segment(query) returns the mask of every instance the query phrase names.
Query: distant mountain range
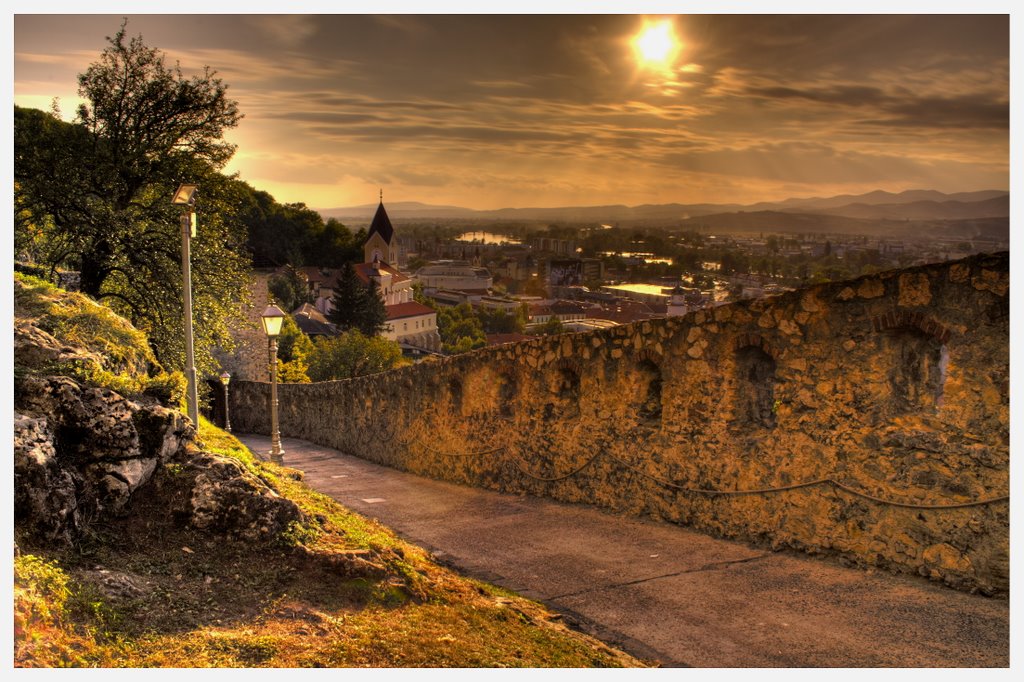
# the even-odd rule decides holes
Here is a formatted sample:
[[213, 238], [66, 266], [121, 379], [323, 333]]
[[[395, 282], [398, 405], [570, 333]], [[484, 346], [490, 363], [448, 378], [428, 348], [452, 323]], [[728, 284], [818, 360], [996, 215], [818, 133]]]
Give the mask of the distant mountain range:
[[[909, 190], [899, 193], [876, 191], [861, 195], [842, 195], [833, 197], [795, 198], [777, 202], [761, 202], [749, 205], [731, 204], [650, 204], [631, 207], [623, 205], [541, 208], [510, 208], [481, 211], [454, 206], [432, 205], [416, 202], [389, 202], [386, 207], [391, 219], [443, 219], [590, 222], [614, 223], [620, 221], [693, 221], [698, 218], [716, 216], [716, 223], [725, 215], [773, 212], [775, 221], [790, 222], [783, 214], [829, 216], [861, 220], [903, 221], [967, 220], [1009, 218], [1009, 192], [993, 190], [947, 194], [932, 190]], [[375, 203], [360, 206], [318, 209], [325, 218], [333, 217], [343, 220], [369, 220], [377, 207]]]

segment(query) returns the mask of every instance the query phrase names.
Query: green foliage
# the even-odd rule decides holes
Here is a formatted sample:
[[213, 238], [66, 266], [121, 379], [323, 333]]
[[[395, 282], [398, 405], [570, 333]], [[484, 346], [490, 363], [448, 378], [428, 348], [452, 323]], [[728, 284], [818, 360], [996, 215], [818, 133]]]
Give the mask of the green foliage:
[[340, 267], [344, 262], [361, 262], [365, 232], [353, 233], [337, 219], [331, 218], [324, 222], [320, 214], [301, 203], [278, 204], [269, 193], [253, 189], [245, 184], [246, 193], [243, 214], [249, 233], [248, 246], [256, 266], [261, 267], [303, 263], [329, 267]]
[[564, 330], [564, 325], [557, 317], [552, 316], [536, 330], [543, 335], [561, 334]]
[[369, 286], [362, 283], [351, 264], [345, 263], [341, 269], [336, 290], [331, 302], [332, 307], [327, 317], [340, 331], [357, 330], [366, 336], [374, 336], [386, 327], [386, 310], [375, 282], [371, 281]]
[[186, 405], [187, 379], [183, 373], [178, 371], [169, 373], [161, 373], [147, 380], [142, 390], [143, 394], [156, 398], [161, 404], [175, 407], [184, 410]]
[[59, 339], [69, 347], [79, 348], [91, 354], [75, 360], [52, 363], [42, 367], [23, 367], [16, 355], [15, 362], [21, 371], [66, 375], [88, 385], [110, 389], [130, 398], [148, 394], [166, 405], [180, 406], [184, 399], [186, 382], [182, 372], [165, 372], [156, 360], [145, 335], [109, 309], [78, 293], [64, 291], [45, 281], [29, 275], [14, 273], [15, 316], [19, 318], [31, 319], [37, 327]]
[[313, 350], [313, 344], [311, 340], [298, 326], [290, 315], [285, 315], [278, 340], [278, 359], [284, 362], [289, 362], [306, 359]]
[[45, 281], [29, 275], [14, 273], [14, 293], [15, 313], [17, 317], [34, 319], [37, 326], [70, 346], [79, 346], [97, 354], [106, 370], [117, 373], [146, 374], [157, 362], [144, 333], [135, 328], [108, 308], [79, 293], [64, 291]]
[[311, 545], [318, 539], [321, 533], [314, 525], [301, 523], [297, 521], [292, 521], [287, 528], [277, 538], [279, 543], [287, 547], [294, 547], [302, 545]]
[[481, 308], [476, 311], [484, 330], [487, 334], [524, 332], [527, 316], [526, 304], [522, 304], [513, 314], [499, 309], [490, 310]]
[[286, 311], [291, 312], [305, 303], [312, 302], [305, 280], [300, 276], [296, 268], [289, 264], [285, 268], [283, 273], [271, 275], [268, 281], [268, 289], [274, 300]]
[[318, 338], [314, 343], [314, 349], [308, 359], [309, 363], [308, 375], [314, 381], [325, 381], [350, 378], [384, 371], [405, 364], [399, 345], [395, 342], [379, 336], [367, 337], [357, 329], [353, 329], [341, 335], [331, 338]]
[[285, 383], [310, 383], [311, 380], [308, 374], [308, 365], [305, 359], [296, 359], [289, 362], [278, 362], [278, 381]]
[[140, 37], [128, 39], [123, 25], [94, 64], [79, 76], [79, 93], [84, 100], [75, 123], [64, 123], [51, 113], [15, 108], [15, 241], [19, 248], [51, 271], [62, 268], [80, 271], [82, 292], [109, 305], [147, 334], [156, 356], [166, 368], [184, 368], [182, 302], [180, 208], [169, 205], [171, 195], [182, 180], [200, 185], [198, 237], [192, 241], [192, 288], [197, 370], [202, 374], [217, 369], [209, 350], [218, 345], [231, 348], [228, 321], [240, 315], [240, 296], [246, 283], [245, 228], [239, 217], [240, 183], [220, 174], [235, 148], [221, 138], [241, 117], [235, 102], [226, 97], [227, 87], [207, 69], [202, 75], [185, 78], [178, 67], [168, 68], [160, 51], [146, 46]]
[[454, 307], [441, 307], [438, 311], [437, 318], [438, 330], [442, 343], [442, 349], [448, 354], [460, 354], [486, 345], [486, 336], [480, 318], [467, 302]]
[[23, 615], [28, 618], [49, 621], [60, 620], [65, 613], [68, 601], [71, 596], [68, 577], [56, 562], [47, 560], [37, 556], [27, 554], [16, 557], [14, 561], [14, 575], [15, 589], [21, 598], [25, 611]]

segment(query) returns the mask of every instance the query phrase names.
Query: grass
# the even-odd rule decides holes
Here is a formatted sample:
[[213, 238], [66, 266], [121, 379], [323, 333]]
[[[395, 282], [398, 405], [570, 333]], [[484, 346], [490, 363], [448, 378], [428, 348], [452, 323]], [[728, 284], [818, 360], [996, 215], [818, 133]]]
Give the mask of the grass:
[[108, 308], [79, 293], [65, 291], [40, 278], [20, 273], [14, 273], [15, 320], [31, 320], [34, 325], [58, 339], [67, 346], [88, 350], [88, 354], [71, 360], [57, 362], [41, 367], [23, 367], [15, 355], [15, 373], [59, 374], [72, 377], [86, 384], [110, 389], [130, 398], [149, 394], [168, 404], [181, 405], [185, 394], [185, 378], [181, 372], [167, 373], [159, 366], [145, 334]]
[[[470, 580], [434, 563], [426, 551], [402, 541], [388, 529], [341, 506], [302, 483], [300, 472], [256, 460], [239, 441], [202, 419], [200, 436], [206, 449], [237, 459], [280, 493], [298, 503], [310, 521], [271, 543], [256, 545], [206, 535], [177, 524], [164, 513], [159, 495], [140, 496], [129, 515], [98, 528], [76, 548], [62, 552], [23, 546], [15, 565], [15, 666], [22, 667], [590, 667], [640, 666], [644, 663], [569, 628], [543, 606], [484, 583]], [[374, 570], [339, 575], [328, 563], [297, 561], [293, 547], [301, 543], [319, 557], [359, 555], [374, 564]], [[173, 484], [174, 467], [159, 474]]]

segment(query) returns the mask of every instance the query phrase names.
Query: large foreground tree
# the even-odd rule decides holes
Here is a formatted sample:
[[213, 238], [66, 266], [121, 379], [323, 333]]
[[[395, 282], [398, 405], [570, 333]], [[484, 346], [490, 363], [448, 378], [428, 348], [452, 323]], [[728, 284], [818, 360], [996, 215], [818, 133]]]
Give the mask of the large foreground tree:
[[245, 250], [246, 230], [239, 216], [247, 197], [241, 183], [220, 173], [236, 148], [222, 138], [241, 118], [236, 102], [227, 97], [227, 88], [210, 68], [188, 79], [178, 66], [169, 68], [159, 50], [146, 46], [140, 36], [128, 39], [124, 24], [95, 63], [79, 76], [79, 93], [83, 100], [74, 123], [63, 123], [56, 114], [15, 108], [15, 248], [27, 249], [47, 267], [80, 270], [82, 292], [106, 302], [148, 333], [160, 361], [172, 369], [183, 367], [180, 209], [168, 203], [178, 183], [198, 183], [198, 237], [192, 241], [192, 268], [197, 370], [212, 370], [211, 346], [228, 342], [227, 321], [239, 312], [249, 262]]

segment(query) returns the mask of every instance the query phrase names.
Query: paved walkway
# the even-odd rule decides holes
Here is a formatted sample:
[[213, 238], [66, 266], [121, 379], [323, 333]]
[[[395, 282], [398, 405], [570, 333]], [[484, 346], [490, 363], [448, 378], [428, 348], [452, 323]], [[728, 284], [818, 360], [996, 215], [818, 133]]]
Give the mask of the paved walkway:
[[[736, 542], [714, 539], [672, 524], [614, 515], [584, 506], [480, 490], [407, 474], [299, 440], [283, 439], [285, 465], [305, 471], [305, 482], [349, 508], [380, 521], [460, 572], [513, 590], [564, 614], [583, 630], [640, 657], [669, 666], [722, 667], [1005, 667], [1009, 665], [1009, 602], [964, 594], [922, 580], [841, 567], [829, 561], [785, 552], [774, 553]], [[268, 437], [241, 435], [241, 440], [262, 458], [269, 449]]]

